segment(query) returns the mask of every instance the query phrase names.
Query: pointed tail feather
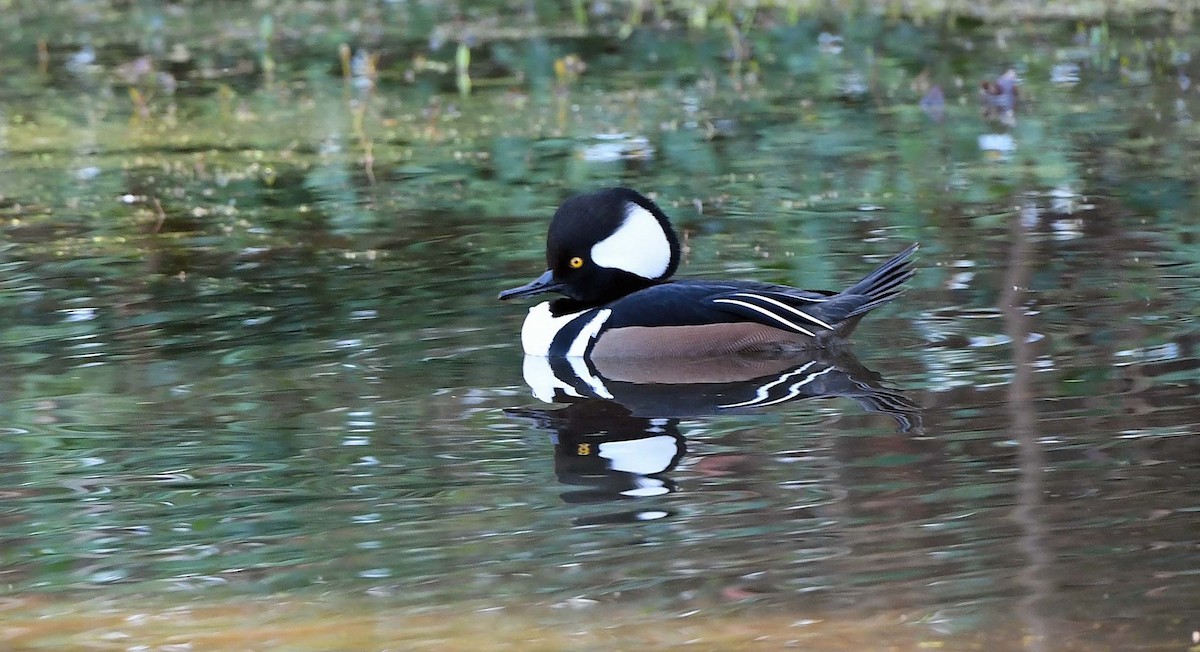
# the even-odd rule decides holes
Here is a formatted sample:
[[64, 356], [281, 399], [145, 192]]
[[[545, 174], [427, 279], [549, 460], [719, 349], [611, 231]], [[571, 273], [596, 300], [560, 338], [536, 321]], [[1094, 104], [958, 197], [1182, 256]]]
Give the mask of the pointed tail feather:
[[912, 256], [919, 249], [919, 244], [913, 244], [876, 269], [854, 285], [839, 294], [846, 295], [860, 295], [868, 298], [865, 302], [848, 313], [847, 318], [863, 314], [893, 299], [904, 291], [903, 285], [914, 275]]

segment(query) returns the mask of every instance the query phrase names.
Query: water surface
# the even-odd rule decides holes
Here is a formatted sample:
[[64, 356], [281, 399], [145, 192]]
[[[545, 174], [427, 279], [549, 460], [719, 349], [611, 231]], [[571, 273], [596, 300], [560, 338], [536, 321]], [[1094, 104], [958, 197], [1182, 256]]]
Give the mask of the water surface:
[[[735, 30], [699, 30], [592, 15], [585, 25], [541, 5], [463, 37], [473, 20], [397, 3], [343, 16], [280, 11], [223, 17], [219, 4], [111, 11], [79, 2], [57, 14], [21, 13], [4, 38], [0, 83], [0, 467], [0, 637], [9, 649], [632, 649], [1186, 649], [1199, 625], [1198, 538], [1197, 249], [1195, 39], [1151, 17], [1128, 24], [944, 25], [865, 17], [760, 18]], [[541, 273], [544, 228], [556, 204], [571, 193], [617, 182], [653, 193], [678, 225], [687, 248], [681, 274], [841, 288], [911, 242], [921, 242], [920, 272], [905, 297], [869, 316], [843, 357], [754, 368], [741, 385], [691, 386], [638, 369], [597, 369], [612, 397], [545, 404], [517, 340], [525, 306], [496, 303], [494, 294]], [[977, 91], [1012, 67], [1021, 91], [1012, 116]], [[823, 369], [823, 391], [767, 394]], [[461, 43], [470, 48], [470, 95], [454, 71]], [[346, 78], [337, 47], [351, 45]]]

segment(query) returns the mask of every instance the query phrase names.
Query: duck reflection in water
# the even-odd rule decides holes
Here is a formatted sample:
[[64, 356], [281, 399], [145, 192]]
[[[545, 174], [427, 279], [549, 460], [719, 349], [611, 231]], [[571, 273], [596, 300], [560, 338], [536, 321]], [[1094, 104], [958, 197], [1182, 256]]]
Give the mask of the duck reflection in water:
[[[660, 360], [525, 357], [523, 374], [535, 397], [547, 403], [566, 405], [558, 408], [513, 408], [506, 413], [534, 421], [537, 427], [549, 431], [554, 445], [555, 472], [560, 482], [577, 487], [561, 495], [567, 503], [588, 504], [651, 497], [673, 492], [679, 489], [669, 476], [686, 454], [686, 438], [680, 431], [681, 418], [760, 411], [795, 401], [840, 397], [853, 399], [864, 411], [892, 416], [900, 431], [908, 432], [920, 426], [920, 407], [900, 392], [883, 386], [881, 376], [863, 366], [845, 346], [810, 350], [801, 356], [737, 355], [706, 359]], [[672, 515], [667, 509], [636, 509], [575, 519], [576, 524], [654, 520]]]

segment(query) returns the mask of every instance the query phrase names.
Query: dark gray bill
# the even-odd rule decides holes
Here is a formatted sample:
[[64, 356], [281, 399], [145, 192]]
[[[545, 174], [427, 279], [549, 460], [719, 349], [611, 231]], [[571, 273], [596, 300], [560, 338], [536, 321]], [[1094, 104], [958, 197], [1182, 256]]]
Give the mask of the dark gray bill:
[[562, 285], [553, 280], [553, 274], [552, 270], [548, 270], [536, 279], [524, 285], [503, 291], [498, 296], [498, 300], [504, 300], [535, 295], [546, 292], [557, 291], [561, 289]]

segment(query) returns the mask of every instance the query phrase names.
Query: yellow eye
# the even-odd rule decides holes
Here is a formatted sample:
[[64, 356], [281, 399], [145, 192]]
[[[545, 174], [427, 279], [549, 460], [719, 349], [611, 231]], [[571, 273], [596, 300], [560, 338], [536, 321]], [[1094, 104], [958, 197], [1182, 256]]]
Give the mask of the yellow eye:
[[578, 269], [582, 267], [584, 263], [583, 259], [579, 257], [573, 257], [568, 261], [569, 266], [573, 269]]

